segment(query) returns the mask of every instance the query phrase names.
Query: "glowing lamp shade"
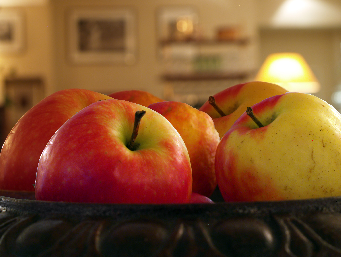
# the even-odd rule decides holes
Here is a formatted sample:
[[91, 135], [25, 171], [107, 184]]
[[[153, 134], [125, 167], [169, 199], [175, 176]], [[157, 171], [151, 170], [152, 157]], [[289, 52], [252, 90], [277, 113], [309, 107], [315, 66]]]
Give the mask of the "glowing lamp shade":
[[305, 93], [315, 93], [319, 91], [320, 85], [309, 66], [301, 55], [297, 53], [276, 53], [268, 56], [259, 71], [255, 79], [254, 80], [274, 83], [279, 85], [290, 91]]

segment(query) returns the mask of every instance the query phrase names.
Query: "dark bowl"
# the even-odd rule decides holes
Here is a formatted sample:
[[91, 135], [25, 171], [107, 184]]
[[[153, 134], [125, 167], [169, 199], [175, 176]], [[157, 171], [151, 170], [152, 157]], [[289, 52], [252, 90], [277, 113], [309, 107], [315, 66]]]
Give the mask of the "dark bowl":
[[135, 205], [115, 204], [90, 204], [36, 201], [33, 193], [0, 191], [1, 199], [0, 206], [0, 256], [73, 256], [170, 256], [229, 256], [262, 256], [341, 256], [341, 198], [337, 197], [305, 200], [244, 203], [220, 203], [221, 197], [216, 193], [216, 204]]

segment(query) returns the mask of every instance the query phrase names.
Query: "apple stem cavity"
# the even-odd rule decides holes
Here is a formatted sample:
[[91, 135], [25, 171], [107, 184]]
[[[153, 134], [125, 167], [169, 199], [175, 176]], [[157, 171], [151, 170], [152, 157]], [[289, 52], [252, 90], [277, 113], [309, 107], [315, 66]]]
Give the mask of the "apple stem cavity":
[[127, 146], [127, 148], [131, 150], [131, 151], [135, 151], [139, 146], [139, 144], [136, 144], [135, 141], [137, 137], [140, 123], [143, 116], [145, 115], [146, 111], [142, 110], [143, 111], [136, 111], [135, 116], [133, 132], [130, 140]]
[[221, 117], [227, 116], [226, 115], [217, 105], [215, 101], [215, 98], [213, 96], [209, 96], [209, 101], [208, 99], [209, 104], [221, 115]]
[[254, 116], [253, 109], [251, 107], [247, 107], [247, 108], [246, 112], [249, 117], [257, 124], [259, 128], [264, 127], [264, 125]]

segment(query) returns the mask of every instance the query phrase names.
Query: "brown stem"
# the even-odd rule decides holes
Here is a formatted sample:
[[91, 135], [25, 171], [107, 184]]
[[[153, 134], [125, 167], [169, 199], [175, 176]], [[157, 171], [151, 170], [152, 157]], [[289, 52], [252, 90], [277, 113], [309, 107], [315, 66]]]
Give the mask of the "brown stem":
[[251, 107], [247, 107], [247, 108], [246, 112], [249, 117], [259, 126], [257, 127], [264, 127], [262, 123], [255, 117], [253, 111]]
[[142, 110], [143, 111], [136, 111], [135, 116], [133, 132], [130, 140], [127, 146], [131, 151], [133, 151], [137, 149], [139, 145], [137, 144], [135, 144], [135, 140], [138, 134], [138, 133], [140, 122], [143, 116], [145, 115], [146, 111]]
[[215, 101], [215, 98], [213, 96], [209, 96], [209, 101], [208, 99], [209, 104], [221, 115], [221, 117], [227, 116], [226, 115], [217, 105]]

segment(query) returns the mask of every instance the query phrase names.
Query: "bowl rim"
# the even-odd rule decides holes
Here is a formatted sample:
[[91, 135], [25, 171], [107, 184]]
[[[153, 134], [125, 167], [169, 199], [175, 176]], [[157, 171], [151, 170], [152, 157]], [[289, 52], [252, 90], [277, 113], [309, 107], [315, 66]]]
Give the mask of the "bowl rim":
[[245, 215], [258, 217], [276, 214], [282, 214], [305, 215], [309, 213], [341, 213], [341, 197], [330, 197], [296, 200], [276, 201], [242, 202], [229, 202], [203, 203], [177, 204], [118, 204], [86, 203], [58, 202], [35, 200], [31, 192], [22, 192], [19, 194], [9, 193], [0, 190], [0, 206], [3, 211], [9, 211], [20, 214], [35, 214], [44, 215], [55, 214], [77, 216], [101, 216], [103, 217], [120, 216], [124, 217], [140, 215], [145, 215], [153, 217], [161, 217], [168, 218], [186, 216], [216, 219], [223, 217], [229, 217]]

